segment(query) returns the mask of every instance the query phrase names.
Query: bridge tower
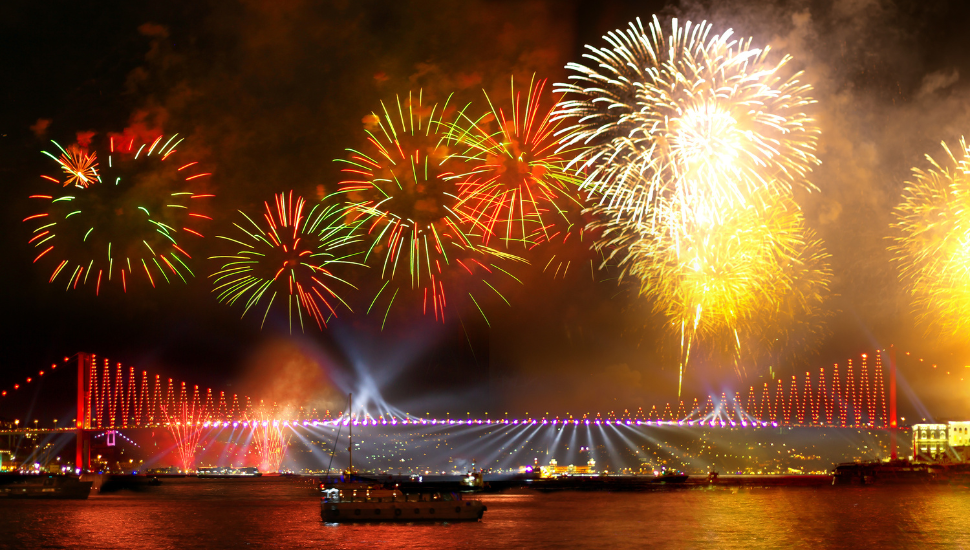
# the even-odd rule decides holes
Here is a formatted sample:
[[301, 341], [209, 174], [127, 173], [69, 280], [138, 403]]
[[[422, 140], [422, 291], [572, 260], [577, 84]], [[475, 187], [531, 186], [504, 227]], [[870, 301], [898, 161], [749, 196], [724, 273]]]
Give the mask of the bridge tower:
[[77, 407], [76, 428], [77, 438], [75, 467], [83, 471], [90, 471], [91, 423], [91, 402], [92, 398], [91, 389], [91, 372], [95, 367], [93, 354], [85, 353], [77, 353], [78, 368], [77, 389]]
[[890, 449], [891, 459], [894, 460], [898, 458], [897, 451], [897, 420], [896, 385], [896, 355], [894, 345], [891, 345], [889, 349], [890, 361], [890, 416], [889, 420], [890, 440]]

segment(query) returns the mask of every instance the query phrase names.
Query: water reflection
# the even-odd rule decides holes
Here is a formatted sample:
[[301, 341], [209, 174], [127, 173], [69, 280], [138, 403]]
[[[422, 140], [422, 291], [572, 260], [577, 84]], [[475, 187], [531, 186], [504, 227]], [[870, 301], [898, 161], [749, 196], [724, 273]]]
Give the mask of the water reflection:
[[671, 548], [740, 548], [763, 547], [873, 548], [928, 546], [970, 547], [970, 528], [964, 520], [970, 513], [970, 490], [945, 486], [734, 489], [695, 489], [642, 493], [542, 493], [526, 491], [479, 496], [489, 506], [483, 523], [343, 525], [321, 523], [318, 501], [297, 478], [264, 478], [241, 480], [166, 480], [164, 485], [144, 492], [121, 492], [80, 501], [0, 501], [0, 548], [129, 548], [133, 549], [192, 548], [339, 548], [362, 547], [401, 548], [453, 547], [462, 548], [642, 548], [647, 546]]

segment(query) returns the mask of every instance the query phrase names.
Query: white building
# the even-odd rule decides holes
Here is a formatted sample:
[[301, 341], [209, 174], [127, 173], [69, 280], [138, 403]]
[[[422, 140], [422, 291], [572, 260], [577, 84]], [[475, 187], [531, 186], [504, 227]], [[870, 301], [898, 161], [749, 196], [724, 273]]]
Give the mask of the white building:
[[966, 449], [970, 446], [970, 421], [952, 421], [945, 424], [938, 423], [914, 424], [912, 428], [913, 453], [914, 459], [957, 461], [966, 461]]

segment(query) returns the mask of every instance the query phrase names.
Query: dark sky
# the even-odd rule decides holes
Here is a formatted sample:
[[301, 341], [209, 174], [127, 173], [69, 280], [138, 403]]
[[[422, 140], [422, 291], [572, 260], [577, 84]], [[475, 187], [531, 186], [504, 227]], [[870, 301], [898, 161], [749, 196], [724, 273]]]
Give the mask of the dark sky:
[[[284, 318], [272, 317], [261, 332], [257, 316], [239, 321], [239, 309], [217, 304], [203, 275], [189, 285], [101, 298], [46, 283], [50, 267], [31, 265], [27, 200], [51, 162], [39, 152], [50, 138], [70, 144], [78, 132], [114, 133], [133, 126], [188, 136], [189, 150], [212, 168], [221, 230], [237, 209], [252, 211], [276, 192], [292, 189], [312, 199], [341, 179], [334, 160], [362, 142], [362, 119], [383, 100], [421, 88], [432, 98], [454, 92], [459, 100], [482, 104], [481, 89], [501, 96], [511, 75], [563, 81], [565, 63], [579, 58], [584, 43], [601, 44], [599, 36], [638, 17], [708, 19], [717, 33], [733, 27], [735, 33], [793, 56], [817, 91], [821, 165], [811, 177], [820, 192], [798, 195], [808, 222], [824, 239], [835, 273], [829, 334], [813, 355], [799, 352], [800, 362], [773, 366], [783, 374], [827, 364], [892, 343], [930, 361], [960, 368], [969, 361], [966, 339], [939, 341], [917, 326], [886, 249], [890, 215], [911, 167], [926, 165], [923, 154], [941, 155], [940, 140], [953, 144], [968, 127], [968, 10], [963, 3], [854, 0], [827, 2], [501, 2], [59, 2], [7, 1], [0, 8], [0, 146], [2, 257], [0, 298], [5, 316], [0, 382], [4, 388], [55, 359], [82, 349], [214, 388], [241, 387], [283, 399], [324, 391], [315, 374], [321, 364], [342, 390], [356, 385], [353, 372], [367, 372], [387, 400], [404, 408], [553, 410], [622, 408], [672, 398], [676, 385], [675, 361], [646, 302], [606, 273], [589, 274], [590, 255], [579, 247], [568, 251], [581, 267], [554, 281], [538, 261], [517, 273], [525, 284], [504, 289], [512, 305], [489, 303], [489, 326], [474, 311], [460, 310], [443, 326], [406, 309], [393, 315], [382, 333], [379, 315], [364, 315], [370, 295], [351, 296], [354, 313], [343, 314], [327, 331], [289, 337]], [[756, 368], [740, 383], [732, 369], [699, 360], [688, 374], [688, 394], [758, 382], [767, 372]], [[906, 375], [916, 385], [924, 374], [917, 365]], [[970, 410], [964, 399], [949, 395], [956, 410]]]

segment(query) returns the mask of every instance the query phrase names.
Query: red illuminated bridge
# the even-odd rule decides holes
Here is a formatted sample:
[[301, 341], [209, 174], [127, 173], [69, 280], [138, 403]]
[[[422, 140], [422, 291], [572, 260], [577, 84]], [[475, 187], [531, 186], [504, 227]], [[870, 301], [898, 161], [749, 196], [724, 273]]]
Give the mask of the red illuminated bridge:
[[[835, 428], [896, 428], [895, 385], [895, 356], [890, 348], [890, 369], [885, 377], [880, 353], [876, 353], [872, 362], [865, 353], [857, 361], [848, 360], [844, 367], [836, 363], [827, 374], [825, 367], [788, 380], [779, 379], [741, 392], [728, 393], [640, 409], [559, 417], [483, 419], [469, 418], [430, 419], [403, 415], [372, 416], [366, 413], [333, 416], [329, 411], [306, 410], [298, 404], [268, 404], [243, 396], [226, 394], [149, 373], [87, 353], [80, 353], [61, 364], [56, 364], [8, 390], [0, 391], [0, 400], [21, 391], [41, 377], [71, 372], [70, 361], [76, 357], [77, 394], [77, 425], [54, 430], [15, 425], [0, 431], [4, 434], [38, 432], [73, 431], [77, 433], [77, 466], [88, 470], [91, 438], [97, 433], [125, 429], [162, 428], [172, 433], [186, 471], [194, 464], [195, 449], [204, 430], [228, 426], [252, 429], [253, 441], [265, 464], [280, 465], [288, 438], [287, 429], [325, 424], [346, 424], [378, 426], [525, 425], [616, 425], [656, 427], [762, 428], [792, 426], [809, 426]], [[885, 378], [890, 378], [887, 393]]]

